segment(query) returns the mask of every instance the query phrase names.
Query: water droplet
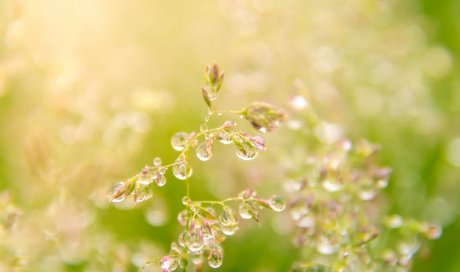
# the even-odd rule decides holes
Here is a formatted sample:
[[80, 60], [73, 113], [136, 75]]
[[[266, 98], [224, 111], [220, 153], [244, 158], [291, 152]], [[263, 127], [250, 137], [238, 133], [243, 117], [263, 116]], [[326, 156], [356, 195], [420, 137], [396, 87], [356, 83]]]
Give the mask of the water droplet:
[[110, 200], [115, 203], [123, 201], [125, 198], [125, 194], [127, 185], [123, 182], [122, 181], [115, 183], [112, 188], [112, 192], [110, 196]]
[[216, 139], [221, 143], [224, 144], [230, 144], [232, 143], [232, 139], [230, 135], [227, 133], [222, 131], [218, 131], [215, 135]]
[[217, 213], [215, 209], [211, 207], [206, 207], [205, 209], [207, 213], [206, 215], [205, 213], [205, 217], [210, 219], [215, 220], [217, 217]]
[[145, 185], [150, 185], [148, 184], [152, 183], [152, 179], [148, 177], [139, 177], [137, 181], [138, 181], [138, 183]]
[[237, 223], [235, 212], [231, 207], [227, 206], [226, 205], [223, 209], [222, 213], [219, 217], [219, 219], [220, 223], [224, 226], [232, 225]]
[[280, 212], [284, 210], [286, 206], [286, 204], [282, 197], [278, 195], [274, 195], [270, 197], [268, 201], [269, 205], [273, 211]]
[[240, 192], [238, 196], [244, 200], [248, 200], [252, 199], [257, 196], [256, 192], [255, 191], [250, 189], [247, 189]]
[[158, 172], [154, 177], [154, 180], [157, 185], [157, 186], [161, 187], [165, 185], [167, 181], [166, 177], [162, 173]]
[[170, 256], [164, 256], [160, 261], [160, 265], [162, 272], [167, 272], [174, 271], [177, 267], [177, 261], [173, 258]]
[[219, 268], [222, 264], [223, 258], [222, 254], [219, 250], [215, 249], [213, 249], [210, 253], [208, 257], [208, 263], [211, 268]]
[[222, 233], [228, 236], [235, 234], [238, 229], [238, 225], [237, 223], [233, 223], [229, 225], [221, 225], [221, 229]]
[[212, 156], [212, 150], [213, 140], [211, 139], [207, 139], [198, 145], [195, 151], [196, 151], [196, 155], [199, 160], [204, 161], [208, 161]]
[[187, 142], [188, 138], [188, 134], [184, 132], [177, 132], [171, 139], [171, 144], [174, 149], [178, 151], [182, 151], [185, 149]]
[[253, 212], [250, 206], [246, 204], [241, 204], [239, 207], [239, 213], [241, 217], [241, 218], [245, 219], [249, 219], [253, 218]]
[[251, 136], [250, 134], [243, 132], [238, 133], [240, 134], [234, 135], [233, 139], [233, 143], [236, 148], [236, 154], [240, 159], [245, 160], [251, 160], [255, 158], [258, 154], [258, 148], [254, 147], [250, 140]]
[[237, 157], [243, 160], [253, 160], [258, 154], [258, 152], [256, 148], [251, 145], [245, 144], [244, 145], [238, 146], [237, 147], [236, 153]]
[[153, 160], [153, 165], [157, 167], [160, 167], [162, 163], [162, 161], [160, 157], [155, 157]]
[[182, 210], [178, 215], [177, 218], [178, 222], [183, 226], [185, 226], [188, 218], [188, 214], [186, 210]]
[[185, 206], [186, 206], [190, 205], [191, 201], [191, 200], [188, 196], [184, 196], [183, 198], [182, 196], [181, 203]]
[[193, 171], [192, 170], [190, 163], [185, 157], [179, 157], [176, 161], [174, 166], [172, 168], [173, 173], [176, 178], [181, 180], [185, 180], [191, 176]]
[[147, 166], [145, 166], [142, 170], [138, 177], [137, 182], [143, 184], [143, 185], [147, 185], [151, 183], [152, 182], [151, 175], [151, 171], [149, 167]]
[[327, 179], [325, 179], [322, 184], [324, 188], [325, 189], [329, 192], [336, 192], [342, 189], [342, 185], [338, 180], [331, 178]]
[[196, 225], [192, 220], [189, 231], [188, 236], [188, 241], [187, 246], [190, 251], [195, 252], [200, 251], [203, 247], [203, 234], [200, 226]]
[[238, 229], [238, 224], [237, 220], [236, 215], [233, 209], [227, 206], [225, 206], [222, 213], [219, 217], [219, 220], [221, 224], [221, 230], [224, 234], [229, 236], [234, 234]]
[[202, 228], [203, 238], [205, 240], [213, 239], [214, 237], [214, 232], [212, 228], [212, 226], [208, 221], [204, 221]]
[[149, 185], [146, 185], [141, 183], [137, 183], [135, 188], [134, 193], [135, 201], [139, 203], [149, 199], [153, 196], [153, 193]]

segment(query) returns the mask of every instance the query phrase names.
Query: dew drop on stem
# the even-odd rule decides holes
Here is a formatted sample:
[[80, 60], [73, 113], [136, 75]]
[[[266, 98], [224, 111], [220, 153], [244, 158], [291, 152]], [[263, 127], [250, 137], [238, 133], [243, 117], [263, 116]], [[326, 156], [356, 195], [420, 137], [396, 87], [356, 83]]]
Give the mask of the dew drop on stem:
[[241, 204], [239, 207], [239, 213], [241, 217], [241, 218], [246, 219], [251, 219], [253, 217], [251, 211], [251, 207], [246, 204]]
[[211, 268], [219, 268], [222, 264], [223, 259], [222, 252], [217, 249], [212, 249], [208, 257], [208, 263]]
[[258, 155], [258, 151], [252, 144], [241, 137], [236, 137], [232, 140], [236, 148], [236, 153], [237, 157], [243, 160], [253, 160]]
[[159, 171], [158, 171], [156, 175], [154, 176], [154, 180], [157, 186], [161, 187], [165, 185], [167, 181], [166, 177]]
[[208, 161], [212, 156], [212, 147], [213, 143], [212, 139], [207, 139], [198, 145], [195, 151], [196, 151], [196, 155], [199, 160], [204, 161]]
[[176, 178], [181, 180], [185, 180], [191, 176], [193, 171], [192, 170], [190, 163], [185, 157], [179, 157], [176, 161], [174, 166], [172, 168], [173, 173]]
[[177, 132], [171, 139], [171, 144], [174, 149], [178, 151], [183, 151], [185, 148], [187, 144], [188, 136], [189, 136], [187, 133], [183, 132]]
[[286, 204], [282, 197], [278, 195], [274, 195], [269, 198], [268, 202], [271, 209], [276, 212], [281, 212], [285, 209], [286, 205]]

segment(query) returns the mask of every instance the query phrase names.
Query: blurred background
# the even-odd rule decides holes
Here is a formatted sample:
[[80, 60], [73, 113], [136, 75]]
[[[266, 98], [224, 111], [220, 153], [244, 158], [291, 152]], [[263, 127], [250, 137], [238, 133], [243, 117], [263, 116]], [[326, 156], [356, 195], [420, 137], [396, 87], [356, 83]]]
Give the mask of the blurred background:
[[[148, 258], [163, 256], [180, 230], [175, 217], [182, 207], [180, 200], [186, 190], [184, 184], [170, 176], [165, 187], [155, 189], [153, 199], [141, 205], [127, 203], [113, 206], [106, 197], [112, 183], [132, 176], [157, 156], [170, 163], [178, 155], [170, 146], [170, 138], [175, 132], [196, 130], [207, 112], [199, 90], [204, 82], [203, 71], [207, 64], [217, 62], [225, 72], [225, 80], [218, 104], [221, 109], [240, 109], [256, 99], [287, 107], [289, 99], [300, 90], [327, 120], [339, 126], [341, 133], [355, 139], [365, 138], [382, 145], [381, 163], [394, 168], [389, 187], [384, 191], [387, 211], [444, 225], [443, 237], [429, 243], [430, 253], [418, 255], [413, 271], [460, 271], [460, 221], [458, 215], [460, 204], [460, 18], [460, 1], [396, 0], [317, 1], [307, 0], [202, 0], [198, 1], [44, 0], [17, 1], [1, 0], [0, 7], [0, 213], [0, 271], [137, 271]], [[266, 196], [282, 191], [283, 178], [278, 166], [284, 148], [309, 139], [288, 138], [288, 125], [266, 137], [268, 150], [251, 163], [238, 160], [230, 147], [220, 146], [210, 162], [193, 161], [192, 196], [198, 199], [217, 199], [233, 196], [243, 189], [252, 188]], [[288, 271], [298, 252], [290, 243], [288, 219], [266, 212], [260, 226], [252, 222], [243, 222], [242, 231], [225, 242], [225, 259], [221, 271]]]

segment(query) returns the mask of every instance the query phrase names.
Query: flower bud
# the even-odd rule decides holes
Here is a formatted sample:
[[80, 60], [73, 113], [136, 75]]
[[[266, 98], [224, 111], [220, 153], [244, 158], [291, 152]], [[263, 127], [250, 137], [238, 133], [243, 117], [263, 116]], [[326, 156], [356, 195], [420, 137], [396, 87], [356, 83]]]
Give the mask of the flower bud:
[[270, 104], [262, 102], [254, 102], [249, 106], [245, 108], [242, 112], [242, 117], [247, 120], [250, 121], [253, 127], [261, 132], [265, 133], [270, 132], [277, 128], [282, 121], [286, 118], [286, 114], [280, 109]]
[[205, 75], [206, 83], [211, 85], [216, 89], [216, 93], [219, 90], [221, 85], [222, 85], [224, 76], [224, 72], [219, 68], [217, 64], [211, 64], [213, 65], [208, 65], [205, 70]]

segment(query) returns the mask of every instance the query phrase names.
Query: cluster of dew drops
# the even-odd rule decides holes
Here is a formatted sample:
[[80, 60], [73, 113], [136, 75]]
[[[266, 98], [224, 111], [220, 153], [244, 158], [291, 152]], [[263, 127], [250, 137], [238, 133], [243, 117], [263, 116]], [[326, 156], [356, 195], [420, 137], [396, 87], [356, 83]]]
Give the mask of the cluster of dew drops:
[[234, 121], [226, 121], [222, 126], [211, 133], [204, 135], [204, 140], [199, 143], [196, 132], [189, 133], [183, 132], [179, 132], [173, 135], [171, 139], [171, 144], [174, 150], [181, 151], [175, 162], [169, 165], [162, 165], [162, 160], [158, 157], [154, 158], [152, 166], [145, 166], [140, 173], [127, 181], [120, 181], [114, 184], [110, 196], [111, 202], [122, 202], [128, 195], [133, 195], [135, 202], [142, 202], [149, 199], [153, 196], [152, 187], [153, 183], [160, 187], [164, 186], [167, 181], [165, 174], [168, 168], [172, 167], [172, 172], [175, 177], [180, 180], [185, 180], [191, 177], [193, 173], [190, 160], [187, 154], [190, 147], [195, 148], [196, 157], [202, 161], [208, 161], [213, 155], [212, 150], [214, 142], [217, 141], [223, 144], [234, 144], [236, 148], [235, 152], [238, 158], [245, 160], [252, 160], [258, 155], [259, 151], [265, 151], [265, 144], [263, 138], [259, 136], [255, 136], [243, 131], [232, 131], [236, 124]]
[[[172, 173], [178, 180], [188, 180], [194, 172], [191, 166], [189, 152], [194, 149], [197, 158], [202, 161], [208, 161], [213, 155], [213, 146], [216, 141], [226, 145], [233, 144], [236, 156], [243, 160], [252, 160], [256, 158], [260, 151], [265, 151], [265, 142], [262, 137], [253, 135], [245, 131], [236, 129], [237, 124], [232, 121], [226, 121], [219, 127], [210, 129], [206, 127], [210, 118], [216, 114], [220, 116], [222, 112], [215, 111], [214, 104], [223, 81], [224, 74], [215, 63], [207, 67], [205, 71], [206, 84], [202, 89], [203, 97], [209, 109], [205, 122], [200, 128], [199, 132], [178, 132], [171, 137], [171, 144], [173, 149], [180, 152], [176, 160], [170, 164], [163, 165], [162, 160], [158, 157], [153, 160], [153, 165], [147, 165], [135, 176], [125, 181], [120, 181], [114, 184], [109, 198], [111, 202], [121, 202], [131, 195], [136, 202], [142, 202], [152, 197], [152, 183], [160, 187], [165, 185], [167, 181], [165, 175], [168, 169], [172, 168]], [[171, 253], [160, 260], [161, 271], [171, 271], [183, 266], [184, 260], [190, 260], [197, 265], [201, 265], [203, 256], [207, 256], [209, 266], [216, 269], [222, 265], [223, 253], [221, 245], [226, 236], [233, 235], [238, 229], [238, 223], [236, 211], [225, 203], [232, 201], [240, 202], [238, 209], [240, 217], [244, 219], [252, 219], [259, 222], [259, 210], [267, 208], [277, 212], [283, 211], [286, 205], [283, 199], [276, 194], [267, 199], [260, 198], [253, 190], [245, 190], [235, 198], [231, 198], [221, 201], [191, 201], [187, 193], [182, 202], [187, 208], [178, 214], [178, 221], [185, 229], [179, 236], [178, 241], [171, 244]], [[251, 124], [258, 131], [264, 133], [273, 132], [286, 117], [284, 111], [270, 104], [263, 102], [254, 102], [240, 111], [227, 111], [231, 113], [236, 113]], [[220, 206], [220, 214], [214, 209], [212, 205]]]
[[[182, 261], [186, 259], [192, 262], [196, 265], [201, 265], [205, 258], [210, 268], [218, 268], [222, 265], [223, 259], [223, 250], [221, 244], [227, 236], [232, 236], [239, 230], [237, 213], [232, 207], [226, 204], [226, 200], [212, 203], [220, 207], [219, 212], [207, 202], [195, 201], [191, 201], [186, 195], [182, 200], [183, 205], [188, 207], [178, 214], [177, 221], [186, 229], [179, 236], [177, 242], [171, 243], [171, 249], [168, 255], [161, 258], [160, 263], [161, 271], [166, 272], [173, 271], [184, 265]], [[235, 198], [230, 200], [240, 202], [238, 209], [239, 217], [243, 219], [251, 219], [259, 222], [259, 209], [267, 208], [277, 212], [285, 210], [286, 204], [280, 196], [274, 195], [267, 199], [262, 198], [257, 196], [256, 192], [252, 190], [244, 190]]]

